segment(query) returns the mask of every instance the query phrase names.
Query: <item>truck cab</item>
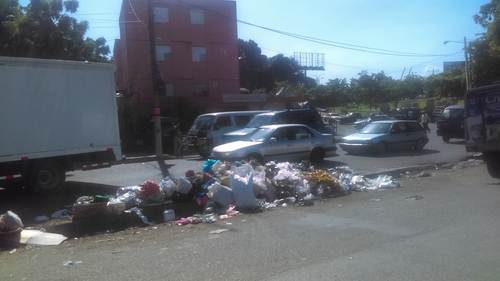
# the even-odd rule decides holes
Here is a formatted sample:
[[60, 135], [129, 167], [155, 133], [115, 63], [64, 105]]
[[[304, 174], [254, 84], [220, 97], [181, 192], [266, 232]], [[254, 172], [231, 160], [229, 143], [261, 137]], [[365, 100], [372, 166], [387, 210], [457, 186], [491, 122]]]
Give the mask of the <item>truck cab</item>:
[[467, 92], [465, 107], [466, 147], [468, 152], [482, 152], [487, 165], [488, 171], [491, 176], [495, 178], [500, 178], [500, 83], [492, 85], [472, 89]]

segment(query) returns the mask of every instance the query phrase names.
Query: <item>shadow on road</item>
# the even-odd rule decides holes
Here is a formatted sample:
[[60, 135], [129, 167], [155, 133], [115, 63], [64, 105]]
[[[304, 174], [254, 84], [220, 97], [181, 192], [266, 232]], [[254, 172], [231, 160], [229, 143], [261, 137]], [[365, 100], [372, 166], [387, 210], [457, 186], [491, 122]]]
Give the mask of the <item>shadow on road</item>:
[[415, 151], [394, 151], [386, 152], [386, 153], [382, 155], [378, 155], [370, 153], [345, 153], [348, 155], [360, 156], [374, 158], [389, 158], [393, 157], [410, 156], [418, 156], [435, 154], [440, 153], [440, 151], [432, 149], [425, 149], [419, 152]]
[[456, 145], [463, 145], [465, 144], [465, 140], [451, 140], [447, 143], [449, 144]]

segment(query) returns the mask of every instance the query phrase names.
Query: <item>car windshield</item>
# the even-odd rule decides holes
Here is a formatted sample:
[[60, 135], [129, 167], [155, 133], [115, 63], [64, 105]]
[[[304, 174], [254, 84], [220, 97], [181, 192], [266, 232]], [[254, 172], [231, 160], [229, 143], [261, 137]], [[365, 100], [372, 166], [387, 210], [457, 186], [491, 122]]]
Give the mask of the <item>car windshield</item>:
[[196, 130], [209, 130], [215, 118], [214, 116], [201, 116], [197, 118], [193, 125], [193, 129]]
[[381, 134], [388, 133], [391, 126], [391, 123], [373, 123], [369, 124], [360, 131], [361, 134]]
[[273, 115], [269, 115], [265, 114], [267, 115], [258, 115], [253, 118], [247, 125], [246, 127], [249, 128], [259, 128], [259, 127], [272, 124], [271, 122], [273, 121]]
[[442, 114], [442, 117], [446, 119], [456, 119], [463, 118], [464, 116], [464, 110], [462, 109], [445, 109]]
[[251, 135], [248, 138], [249, 141], [258, 142], [262, 142], [264, 141], [272, 134], [273, 130], [268, 128], [260, 128]]

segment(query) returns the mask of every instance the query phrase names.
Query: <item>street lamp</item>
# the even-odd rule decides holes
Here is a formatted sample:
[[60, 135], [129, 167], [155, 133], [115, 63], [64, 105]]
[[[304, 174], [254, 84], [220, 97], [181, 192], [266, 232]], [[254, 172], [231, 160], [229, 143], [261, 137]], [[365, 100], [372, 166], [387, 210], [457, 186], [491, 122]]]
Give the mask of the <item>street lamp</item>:
[[467, 50], [467, 40], [465, 36], [463, 42], [459, 41], [449, 40], [444, 41], [443, 44], [454, 43], [462, 44], [464, 45], [464, 49], [465, 67], [465, 72], [466, 86], [466, 90], [469, 90], [471, 87], [470, 68], [469, 60], [469, 56]]

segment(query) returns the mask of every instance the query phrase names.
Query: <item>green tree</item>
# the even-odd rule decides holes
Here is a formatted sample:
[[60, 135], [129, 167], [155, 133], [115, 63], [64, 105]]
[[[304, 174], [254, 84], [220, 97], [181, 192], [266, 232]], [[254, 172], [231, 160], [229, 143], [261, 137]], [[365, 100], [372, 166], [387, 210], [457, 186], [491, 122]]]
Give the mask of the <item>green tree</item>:
[[52, 59], [83, 60], [104, 62], [108, 61], [109, 49], [104, 38], [92, 39], [84, 36], [89, 26], [86, 21], [79, 22], [68, 14], [76, 13], [78, 6], [78, 0], [31, 0], [29, 4], [24, 7], [19, 4], [18, 0], [0, 0], [0, 55], [9, 56], [30, 57]]

